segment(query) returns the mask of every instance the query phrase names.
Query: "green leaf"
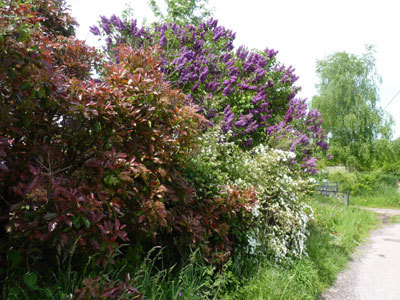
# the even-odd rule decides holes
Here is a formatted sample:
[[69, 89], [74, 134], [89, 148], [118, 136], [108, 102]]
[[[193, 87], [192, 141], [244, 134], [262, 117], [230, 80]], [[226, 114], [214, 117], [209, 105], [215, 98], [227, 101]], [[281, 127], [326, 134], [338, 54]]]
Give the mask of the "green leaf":
[[9, 71], [9, 79], [14, 80], [16, 78], [16, 74], [15, 70], [11, 69]]
[[95, 130], [96, 132], [100, 132], [102, 128], [101, 124], [99, 124], [101, 123], [97, 121], [95, 124]]
[[36, 273], [32, 272], [27, 272], [29, 273], [24, 274], [23, 278], [23, 282], [30, 288], [34, 290], [38, 290], [40, 288], [37, 286], [38, 276]]
[[29, 118], [26, 116], [24, 116], [23, 119], [23, 124], [25, 128], [28, 128], [31, 122]]
[[79, 216], [75, 217], [74, 217], [72, 221], [74, 227], [78, 229], [82, 226], [81, 219], [81, 217]]
[[13, 268], [21, 263], [23, 259], [22, 255], [16, 250], [14, 249], [10, 249], [12, 250], [8, 251], [8, 258], [11, 262], [11, 268]]
[[114, 174], [111, 174], [107, 175], [104, 179], [104, 183], [106, 183], [106, 184], [111, 186], [118, 185], [118, 184], [120, 181]]
[[41, 86], [38, 92], [39, 99], [40, 98], [45, 98], [46, 96], [46, 92], [44, 88], [42, 87]]
[[90, 225], [90, 221], [85, 217], [82, 217], [82, 219], [86, 227], [89, 228], [91, 224]]

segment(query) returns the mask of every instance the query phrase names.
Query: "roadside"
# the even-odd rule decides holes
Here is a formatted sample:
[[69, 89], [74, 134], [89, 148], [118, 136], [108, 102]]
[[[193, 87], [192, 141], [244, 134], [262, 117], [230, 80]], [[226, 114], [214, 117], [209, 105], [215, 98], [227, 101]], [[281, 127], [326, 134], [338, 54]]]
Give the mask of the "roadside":
[[394, 209], [370, 208], [362, 208], [367, 210], [376, 212], [384, 224], [384, 226], [372, 232], [366, 243], [359, 247], [357, 249], [351, 257], [351, 261], [346, 270], [340, 274], [334, 284], [322, 297], [322, 299], [329, 300], [378, 300], [383, 299], [387, 300], [396, 299], [400, 299], [400, 286], [399, 282], [400, 274], [400, 224], [392, 222], [400, 217], [400, 210]]

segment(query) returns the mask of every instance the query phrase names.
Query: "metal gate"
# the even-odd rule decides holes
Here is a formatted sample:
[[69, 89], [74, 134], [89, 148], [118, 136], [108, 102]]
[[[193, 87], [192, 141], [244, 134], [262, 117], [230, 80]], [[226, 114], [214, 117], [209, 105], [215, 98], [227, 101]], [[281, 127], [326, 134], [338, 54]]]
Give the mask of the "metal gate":
[[321, 195], [330, 197], [334, 197], [341, 201], [348, 206], [349, 204], [349, 192], [347, 191], [339, 191], [337, 182], [322, 182], [318, 185], [317, 189], [320, 193]]

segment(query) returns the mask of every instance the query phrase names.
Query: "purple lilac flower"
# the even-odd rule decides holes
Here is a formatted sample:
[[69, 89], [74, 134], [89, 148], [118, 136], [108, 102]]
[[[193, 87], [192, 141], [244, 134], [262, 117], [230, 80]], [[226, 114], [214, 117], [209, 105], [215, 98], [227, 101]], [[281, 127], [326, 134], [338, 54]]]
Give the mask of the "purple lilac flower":
[[198, 82], [200, 81], [196, 82], [192, 88], [192, 91], [195, 91], [199, 86], [200, 82]]
[[218, 22], [218, 20], [211, 18], [207, 21], [207, 26], [208, 24], [211, 28], [215, 28], [217, 26]]
[[221, 61], [225, 63], [229, 61], [232, 57], [230, 53], [226, 53], [221, 56]]
[[206, 79], [209, 72], [209, 71], [208, 67], [204, 67], [202, 70], [201, 74], [200, 72], [199, 80], [202, 82], [204, 82]]
[[137, 21], [135, 20], [131, 20], [130, 28], [130, 32], [132, 36], [136, 36], [137, 30], [138, 30], [137, 25]]
[[206, 115], [206, 118], [209, 119], [211, 119], [217, 116], [217, 114], [216, 109], [214, 109], [210, 110]]
[[240, 46], [236, 52], [236, 54], [240, 59], [245, 60], [249, 52], [249, 51], [244, 50], [244, 46]]
[[269, 103], [267, 102], [263, 102], [259, 107], [259, 112], [262, 113], [268, 112]]
[[159, 42], [160, 46], [165, 47], [167, 43], [167, 41], [165, 36], [164, 33], [161, 37]]
[[102, 23], [101, 26], [105, 33], [108, 35], [111, 33], [111, 30], [108, 24], [106, 23]]
[[233, 126], [234, 114], [230, 109], [230, 105], [227, 105], [225, 109], [224, 110], [224, 114], [222, 123], [221, 128], [224, 133], [226, 133], [231, 130], [232, 130]]
[[246, 146], [249, 147], [252, 145], [253, 141], [253, 139], [252, 138], [248, 138], [245, 143]]
[[244, 83], [239, 83], [238, 86], [243, 89], [245, 90], [249, 89], [249, 85]]
[[111, 16], [110, 21], [116, 28], [117, 30], [121, 31], [125, 30], [125, 26], [122, 20], [114, 14], [114, 15]]
[[216, 41], [220, 39], [225, 33], [225, 28], [223, 27], [217, 27], [214, 31], [214, 33], [213, 40]]
[[246, 127], [251, 121], [253, 117], [253, 114], [250, 113], [246, 115], [241, 115], [238, 120], [238, 121], [235, 122], [235, 126], [240, 128], [241, 127]]
[[112, 43], [112, 39], [109, 37], [107, 37], [106, 40], [107, 50], [110, 51], [111, 49]]
[[251, 101], [252, 104], [256, 104], [264, 100], [267, 100], [267, 93], [266, 91], [262, 91], [258, 93], [257, 93], [253, 98]]
[[90, 32], [95, 35], [98, 36], [96, 35], [100, 35], [100, 31], [98, 27], [96, 26], [91, 26], [90, 28]]
[[259, 125], [258, 125], [256, 120], [253, 121], [249, 124], [248, 124], [246, 128], [243, 132], [242, 134], [244, 135], [252, 133], [258, 129]]
[[210, 82], [208, 83], [207, 84], [207, 89], [211, 91], [212, 92], [213, 92], [217, 89], [219, 85], [218, 82]]
[[278, 53], [278, 51], [274, 51], [273, 49], [266, 48], [264, 51], [267, 55], [269, 59], [271, 59], [277, 55]]
[[306, 160], [302, 165], [301, 163], [301, 167], [305, 169], [305, 171], [310, 173], [315, 174], [317, 172], [316, 165], [317, 167], [316, 163], [317, 159], [314, 157], [313, 157], [306, 159]]
[[319, 140], [316, 144], [323, 149], [328, 150], [329, 148], [329, 147], [328, 143], [323, 140], [320, 141]]
[[249, 86], [248, 90], [250, 90], [254, 91], [258, 89], [257, 86]]
[[102, 23], [109, 24], [110, 22], [110, 21], [107, 17], [103, 16], [100, 16], [101, 20]]

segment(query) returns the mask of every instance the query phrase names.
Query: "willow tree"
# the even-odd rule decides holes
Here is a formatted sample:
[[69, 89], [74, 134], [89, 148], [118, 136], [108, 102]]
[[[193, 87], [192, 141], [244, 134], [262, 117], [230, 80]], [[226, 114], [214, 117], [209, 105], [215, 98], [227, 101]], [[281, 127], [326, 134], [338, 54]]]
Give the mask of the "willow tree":
[[328, 132], [329, 142], [335, 162], [344, 164], [349, 167], [364, 169], [369, 167], [372, 159], [373, 143], [377, 138], [389, 138], [391, 134], [391, 121], [378, 106], [379, 98], [378, 87], [381, 81], [381, 77], [377, 74], [373, 46], [366, 46], [366, 52], [362, 56], [358, 56], [344, 52], [337, 52], [317, 62], [316, 71], [321, 80], [317, 85], [319, 95], [312, 97], [312, 106], [320, 111], [323, 115], [324, 120], [323, 127]]

